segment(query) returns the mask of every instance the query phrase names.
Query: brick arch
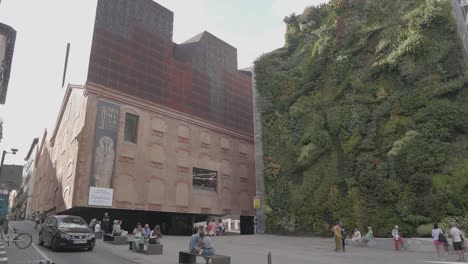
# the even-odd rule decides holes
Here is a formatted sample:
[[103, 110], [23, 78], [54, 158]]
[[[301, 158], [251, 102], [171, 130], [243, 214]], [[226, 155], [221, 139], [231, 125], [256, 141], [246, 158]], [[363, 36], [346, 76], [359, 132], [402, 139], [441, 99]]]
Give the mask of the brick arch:
[[163, 205], [165, 201], [166, 183], [164, 179], [161, 179], [156, 177], [152, 177], [148, 182], [148, 192], [147, 190], [148, 198], [148, 203], [154, 205]]
[[178, 137], [184, 139], [190, 139], [190, 128], [184, 125], [179, 125], [177, 129]]
[[221, 161], [220, 167], [220, 171], [222, 175], [226, 175], [231, 176], [232, 174], [231, 166], [231, 162], [228, 160], [225, 159]]
[[249, 174], [248, 167], [247, 165], [242, 163], [242, 164], [239, 165], [239, 178], [243, 179], [247, 179], [249, 178]]
[[167, 128], [167, 126], [166, 121], [158, 117], [153, 117], [151, 120], [151, 127], [153, 131], [161, 133], [165, 133]]
[[220, 144], [222, 149], [225, 150], [230, 150], [231, 148], [231, 143], [230, 139], [226, 138], [227, 137], [222, 137], [220, 140]]
[[180, 206], [187, 207], [189, 204], [189, 185], [185, 182], [181, 182], [183, 181], [176, 183], [175, 193], [176, 205], [176, 206]]
[[155, 143], [156, 144], [152, 144], [150, 148], [150, 161], [156, 163], [160, 164], [164, 164], [166, 156], [165, 154], [165, 150], [163, 146]]

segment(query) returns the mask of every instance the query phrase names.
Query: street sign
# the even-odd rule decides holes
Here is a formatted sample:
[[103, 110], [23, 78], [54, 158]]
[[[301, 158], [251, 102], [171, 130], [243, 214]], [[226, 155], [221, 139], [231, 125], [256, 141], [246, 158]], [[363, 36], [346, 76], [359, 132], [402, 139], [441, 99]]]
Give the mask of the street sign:
[[254, 209], [260, 209], [261, 207], [260, 197], [256, 196], [254, 196], [253, 201], [253, 205]]

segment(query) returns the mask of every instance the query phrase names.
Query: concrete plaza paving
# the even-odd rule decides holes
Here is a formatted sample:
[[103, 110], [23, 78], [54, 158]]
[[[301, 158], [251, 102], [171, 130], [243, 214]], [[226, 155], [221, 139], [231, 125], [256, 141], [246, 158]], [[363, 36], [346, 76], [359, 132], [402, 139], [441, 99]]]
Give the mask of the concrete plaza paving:
[[[270, 251], [272, 255], [272, 264], [328, 264], [332, 263], [343, 264], [360, 264], [427, 263], [458, 263], [456, 255], [445, 255], [445, 262], [438, 262], [434, 252], [395, 252], [388, 248], [390, 240], [382, 239], [377, 239], [377, 248], [347, 247], [347, 253], [337, 253], [332, 251], [334, 246], [332, 239], [275, 236], [269, 235], [259, 235], [255, 236], [228, 236], [212, 238], [217, 253], [231, 256], [231, 264], [267, 264], [267, 255]], [[98, 263], [110, 263], [173, 264], [177, 263], [178, 251], [187, 250], [189, 237], [164, 236], [162, 241], [164, 246], [164, 254], [157, 256], [149, 256], [139, 253], [134, 253], [128, 250], [128, 246], [116, 246], [99, 240], [96, 247], [92, 252], [72, 250], [64, 250], [57, 252], [52, 252], [49, 248], [39, 247], [41, 251], [56, 264], [67, 263], [73, 264]], [[28, 263], [27, 255], [29, 254], [37, 260], [41, 254], [35, 252], [32, 247], [26, 251], [22, 251], [9, 247], [8, 252], [10, 263]], [[22, 231], [30, 232], [34, 238], [38, 238], [32, 222], [16, 222], [13, 224]]]

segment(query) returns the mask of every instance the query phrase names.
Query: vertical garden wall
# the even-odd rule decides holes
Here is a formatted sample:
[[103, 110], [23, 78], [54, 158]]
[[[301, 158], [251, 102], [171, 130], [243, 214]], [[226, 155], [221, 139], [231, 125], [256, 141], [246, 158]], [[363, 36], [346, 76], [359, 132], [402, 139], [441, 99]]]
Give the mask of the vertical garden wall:
[[287, 26], [285, 47], [260, 57], [255, 64], [257, 88], [259, 92], [262, 118], [268, 220], [267, 227], [271, 233], [328, 233], [333, 220], [340, 219], [348, 228], [373, 226], [377, 235], [388, 235], [395, 224], [400, 225], [404, 233], [413, 234], [418, 226], [453, 216], [462, 216], [468, 213], [468, 75], [465, 71], [463, 48], [456, 27], [449, 0], [334, 0], [326, 5], [306, 8], [301, 15], [292, 15], [284, 19]]

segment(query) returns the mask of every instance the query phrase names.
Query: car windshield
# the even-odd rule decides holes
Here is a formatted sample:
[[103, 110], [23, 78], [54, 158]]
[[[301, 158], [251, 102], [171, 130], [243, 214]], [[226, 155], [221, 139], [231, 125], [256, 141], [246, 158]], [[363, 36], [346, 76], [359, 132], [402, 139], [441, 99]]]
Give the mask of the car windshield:
[[88, 227], [87, 226], [86, 222], [82, 219], [77, 217], [66, 217], [64, 218], [58, 218], [58, 227], [65, 228]]

